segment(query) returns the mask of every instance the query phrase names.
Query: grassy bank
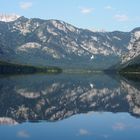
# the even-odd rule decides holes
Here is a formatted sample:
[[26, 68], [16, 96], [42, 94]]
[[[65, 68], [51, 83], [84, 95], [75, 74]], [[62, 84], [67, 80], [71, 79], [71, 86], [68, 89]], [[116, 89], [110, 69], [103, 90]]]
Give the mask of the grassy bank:
[[15, 64], [6, 62], [0, 61], [0, 74], [25, 74], [40, 73], [61, 73], [62, 71], [63, 70], [57, 67], [40, 67], [36, 66], [28, 65]]
[[134, 65], [128, 66], [124, 68], [119, 71], [120, 75], [121, 75], [130, 80], [140, 81], [140, 65], [138, 64], [132, 64]]

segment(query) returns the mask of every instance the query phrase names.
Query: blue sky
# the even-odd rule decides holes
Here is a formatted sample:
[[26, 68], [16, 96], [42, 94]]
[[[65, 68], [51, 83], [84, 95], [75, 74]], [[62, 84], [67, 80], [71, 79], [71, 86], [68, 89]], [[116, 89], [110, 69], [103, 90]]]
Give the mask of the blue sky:
[[116, 30], [129, 31], [136, 27], [140, 27], [140, 7], [139, 9], [140, 4], [140, 0], [0, 0], [0, 13], [6, 13], [8, 14], [15, 13], [19, 15], [22, 15], [26, 17], [31, 18], [37, 17], [45, 19], [59, 19], [74, 25], [80, 28], [95, 29], [104, 29], [108, 31]]

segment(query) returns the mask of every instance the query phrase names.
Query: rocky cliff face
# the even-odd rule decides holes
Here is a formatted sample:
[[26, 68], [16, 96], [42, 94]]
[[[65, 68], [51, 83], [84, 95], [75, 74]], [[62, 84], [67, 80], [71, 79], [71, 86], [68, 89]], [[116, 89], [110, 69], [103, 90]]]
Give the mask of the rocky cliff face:
[[123, 56], [122, 55], [122, 59], [121, 63], [122, 67], [124, 67], [134, 65], [139, 65], [140, 63], [140, 28], [136, 28], [136, 29], [132, 31], [131, 38], [131, 40], [128, 47], [129, 47], [130, 50]]
[[69, 24], [62, 21], [56, 20], [28, 19], [24, 17], [21, 17], [11, 22], [0, 22], [0, 59], [21, 63], [25, 63], [39, 65], [53, 65], [63, 67], [74, 67], [78, 68], [83, 67], [98, 69], [105, 69], [119, 62], [121, 57], [124, 53], [129, 51], [130, 47], [130, 42], [133, 43], [132, 35], [131, 37], [132, 32], [121, 32], [117, 31], [111, 32], [93, 32], [88, 30], [82, 29], [77, 28]]

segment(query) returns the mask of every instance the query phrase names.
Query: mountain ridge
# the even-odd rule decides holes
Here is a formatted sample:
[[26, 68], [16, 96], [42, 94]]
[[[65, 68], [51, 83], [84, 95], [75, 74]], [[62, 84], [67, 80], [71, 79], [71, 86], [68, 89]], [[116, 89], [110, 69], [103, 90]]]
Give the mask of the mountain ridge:
[[120, 62], [122, 55], [129, 51], [129, 44], [131, 40], [131, 35], [135, 30], [139, 30], [139, 28], [134, 29], [130, 32], [123, 32], [119, 31], [107, 32], [95, 32], [85, 29], [78, 28], [74, 26], [63, 21], [51, 19], [52, 20], [44, 20], [37, 18], [28, 19], [22, 16], [16, 20], [11, 22], [6, 23], [4, 22], [0, 22], [0, 60], [6, 60], [19, 63], [37, 65], [42, 65], [46, 66], [48, 65], [61, 67], [65, 68], [83, 68], [85, 67], [93, 69], [104, 69], [108, 68], [117, 63]]

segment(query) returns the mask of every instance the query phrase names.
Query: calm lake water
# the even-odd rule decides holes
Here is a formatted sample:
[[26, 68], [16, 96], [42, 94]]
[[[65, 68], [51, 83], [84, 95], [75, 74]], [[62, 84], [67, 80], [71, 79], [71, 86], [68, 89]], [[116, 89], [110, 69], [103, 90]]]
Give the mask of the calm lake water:
[[119, 76], [114, 75], [110, 76], [103, 74], [77, 75], [79, 74], [60, 74], [58, 75], [37, 75], [15, 76], [5, 76], [0, 77], [0, 140], [18, 140], [22, 139], [37, 140], [107, 140], [105, 139], [112, 140], [139, 140], [140, 138], [140, 81], [131, 81]]

